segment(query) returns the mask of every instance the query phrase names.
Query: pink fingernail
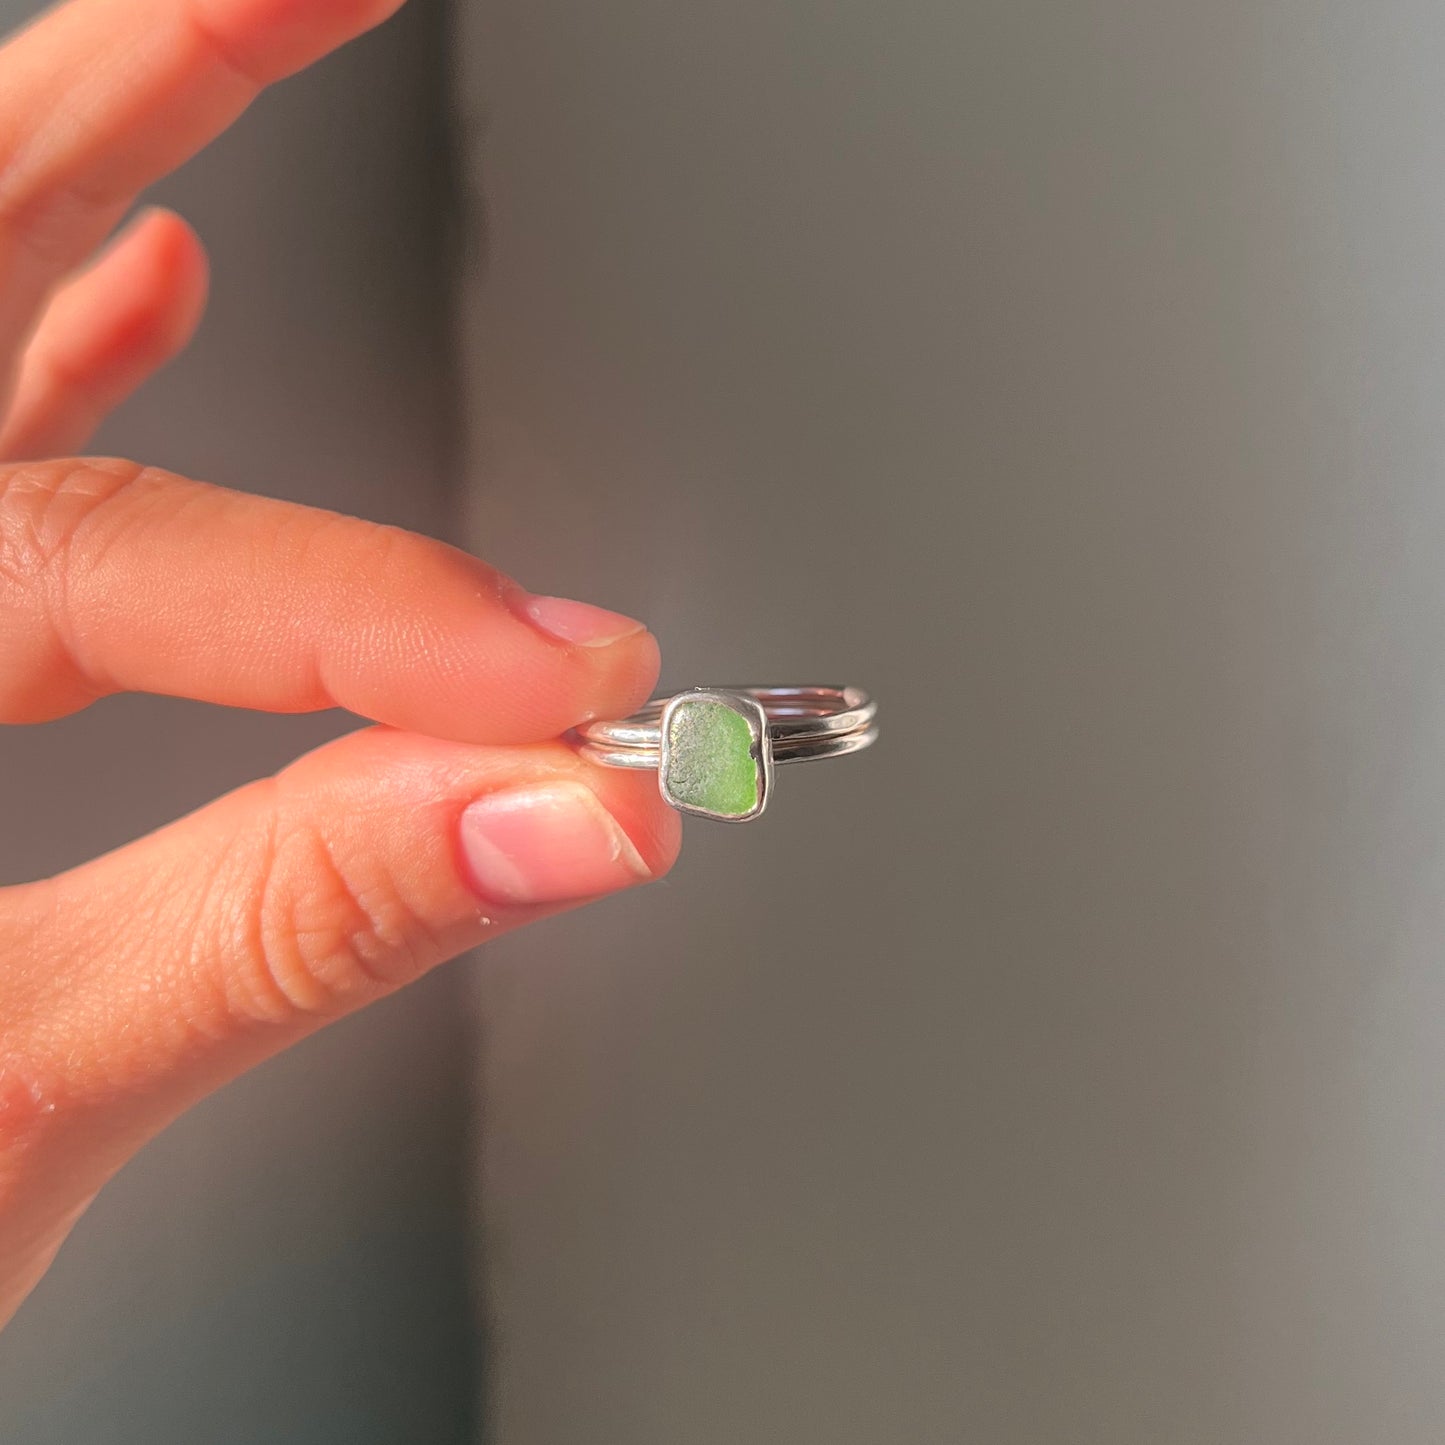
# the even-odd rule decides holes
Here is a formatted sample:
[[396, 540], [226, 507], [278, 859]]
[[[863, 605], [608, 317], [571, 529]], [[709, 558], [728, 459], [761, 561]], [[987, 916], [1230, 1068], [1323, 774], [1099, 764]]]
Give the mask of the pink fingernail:
[[467, 807], [461, 818], [461, 848], [475, 888], [489, 901], [508, 904], [534, 904], [579, 899], [603, 894], [646, 880], [652, 875], [631, 841], [590, 789], [579, 783], [558, 781], [488, 794]]
[[634, 619], [580, 601], [548, 596], [527, 596], [521, 608], [532, 623], [547, 633], [566, 642], [589, 647], [605, 646], [645, 630], [644, 625]]

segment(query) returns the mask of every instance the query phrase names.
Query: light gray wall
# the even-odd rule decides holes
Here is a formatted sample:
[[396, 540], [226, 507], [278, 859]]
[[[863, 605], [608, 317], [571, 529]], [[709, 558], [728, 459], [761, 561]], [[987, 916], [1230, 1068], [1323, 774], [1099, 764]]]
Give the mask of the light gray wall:
[[479, 977], [492, 1416], [499, 1445], [796, 1445], [1438, 1441], [1445, 1416], [1445, 156], [1445, 23], [1422, 0], [969, 0], [693, 0], [464, 0], [470, 183], [487, 201], [490, 275], [475, 282], [467, 324], [471, 540], [535, 585], [639, 611], [662, 635], [670, 684], [856, 678], [881, 695], [886, 733], [875, 755], [783, 775], [770, 817], [749, 829], [696, 826], [672, 881], [507, 942]]
[[[460, 1072], [470, 1046], [458, 1016], [456, 975], [443, 975], [317, 1038], [210, 1101], [156, 1142], [101, 1197], [0, 1343], [0, 1438], [10, 1445], [157, 1445], [161, 1442], [293, 1445], [470, 1440], [472, 1348], [461, 1161], [467, 1129]], [[212, 311], [190, 355], [115, 419], [97, 447], [233, 485], [312, 501], [436, 532], [446, 530], [452, 393], [448, 375], [448, 171], [440, 6], [421, 0], [398, 21], [264, 99], [230, 134], [159, 192], [198, 225], [215, 266]], [[349, 724], [344, 718], [263, 718], [151, 699], [113, 699], [59, 725], [0, 734], [5, 823], [0, 829], [0, 877], [17, 880], [66, 866], [260, 774]], [[0, 28], [33, 7], [0, 0]]]

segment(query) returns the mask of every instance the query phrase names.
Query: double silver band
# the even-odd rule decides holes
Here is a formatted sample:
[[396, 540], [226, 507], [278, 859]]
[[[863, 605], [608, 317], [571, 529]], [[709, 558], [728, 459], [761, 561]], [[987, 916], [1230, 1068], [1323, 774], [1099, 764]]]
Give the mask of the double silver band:
[[[576, 730], [583, 754], [608, 767], [658, 770], [664, 798], [683, 810], [731, 821], [742, 821], [761, 813], [769, 790], [773, 766], [839, 756], [866, 748], [877, 738], [876, 705], [863, 689], [849, 686], [735, 687], [694, 690], [651, 700], [641, 711], [623, 720], [590, 722]], [[750, 721], [759, 776], [757, 806], [744, 813], [726, 813], [684, 802], [669, 788], [668, 769], [669, 720], [693, 702], [731, 708]]]

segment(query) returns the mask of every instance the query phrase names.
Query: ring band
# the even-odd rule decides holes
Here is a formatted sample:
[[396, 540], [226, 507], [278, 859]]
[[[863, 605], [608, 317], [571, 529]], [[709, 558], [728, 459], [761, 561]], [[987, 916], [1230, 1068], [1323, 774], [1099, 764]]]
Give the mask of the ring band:
[[663, 799], [681, 811], [730, 822], [748, 821], [762, 814], [772, 790], [774, 766], [844, 755], [867, 747], [877, 738], [876, 705], [861, 688], [825, 686], [774, 687], [750, 686], [692, 690], [651, 700], [641, 711], [623, 720], [592, 722], [575, 729], [583, 754], [608, 767], [656, 769]]

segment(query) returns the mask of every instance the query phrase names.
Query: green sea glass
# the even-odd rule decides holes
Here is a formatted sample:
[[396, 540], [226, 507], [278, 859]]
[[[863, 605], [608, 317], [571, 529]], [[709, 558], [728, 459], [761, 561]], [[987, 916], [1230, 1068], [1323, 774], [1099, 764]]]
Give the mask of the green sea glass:
[[762, 798], [763, 769], [748, 719], [735, 708], [711, 699], [682, 699], [673, 706], [668, 722], [666, 767], [662, 781], [665, 794], [678, 805], [729, 818], [742, 818], [756, 811]]

